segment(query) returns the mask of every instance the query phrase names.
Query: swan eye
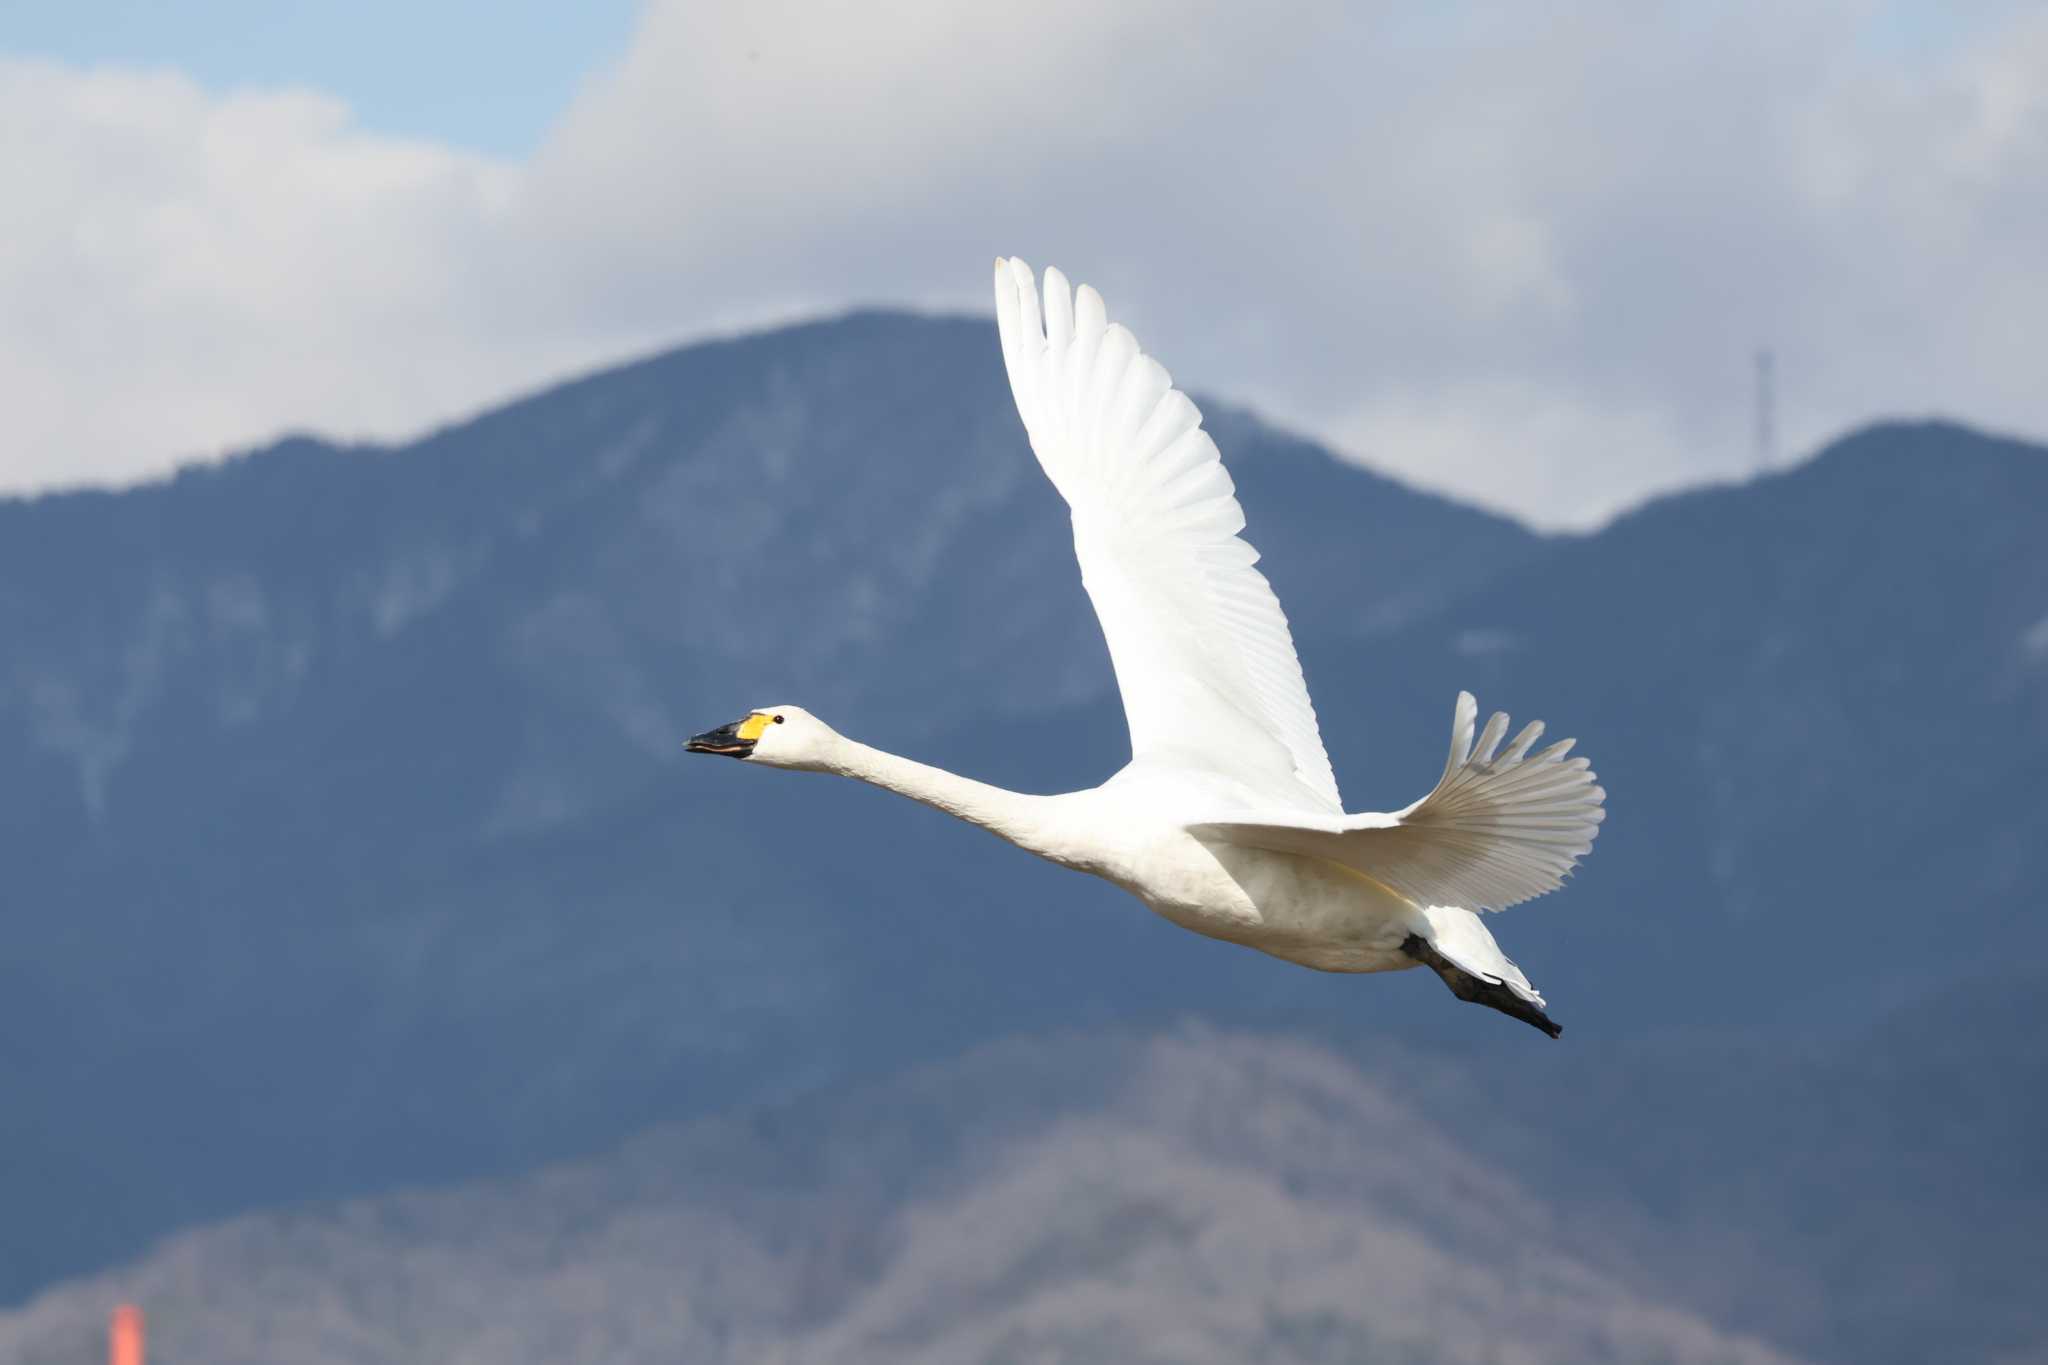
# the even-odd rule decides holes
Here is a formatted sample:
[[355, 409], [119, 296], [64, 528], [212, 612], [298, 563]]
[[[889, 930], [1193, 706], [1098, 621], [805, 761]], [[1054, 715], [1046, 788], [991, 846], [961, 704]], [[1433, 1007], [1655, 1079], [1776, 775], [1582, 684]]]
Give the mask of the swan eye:
[[785, 719], [783, 715], [778, 714], [773, 717], [773, 722], [777, 724], [784, 723]]

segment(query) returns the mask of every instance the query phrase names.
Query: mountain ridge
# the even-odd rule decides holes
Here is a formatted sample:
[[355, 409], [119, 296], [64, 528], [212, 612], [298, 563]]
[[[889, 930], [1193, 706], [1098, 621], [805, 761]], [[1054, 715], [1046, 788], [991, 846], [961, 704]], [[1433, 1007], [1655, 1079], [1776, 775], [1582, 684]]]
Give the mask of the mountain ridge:
[[[1456, 690], [1579, 736], [1614, 798], [1600, 845], [1569, 889], [1494, 925], [1571, 1030], [1558, 1058], [1532, 1056], [1427, 980], [1325, 978], [1178, 933], [1114, 894], [852, 785], [681, 764], [679, 738], [762, 700], [798, 699], [860, 737], [1026, 790], [1095, 783], [1124, 759], [1123, 720], [1059, 507], [1023, 445], [987, 323], [866, 316], [656, 359], [364, 458], [314, 443], [129, 493], [0, 506], [0, 856], [16, 870], [0, 910], [0, 1075], [22, 1102], [0, 1111], [0, 1198], [39, 1232], [0, 1244], [0, 1302], [129, 1253], [138, 1240], [256, 1208], [510, 1175], [658, 1124], [890, 1072], [1007, 1035], [1066, 1025], [1134, 1028], [1185, 1014], [1434, 1057], [1449, 1113], [1469, 1090], [1523, 1095], [1531, 1131], [1489, 1157], [1542, 1192], [1620, 1172], [1670, 1209], [1659, 1293], [1710, 1314], [1762, 1313], [1789, 1346], [1823, 1358], [1906, 1359], [1937, 1330], [1933, 1306], [1875, 1343], [1844, 1318], [1806, 1319], [1678, 1274], [1732, 1227], [1681, 1199], [1681, 1180], [1738, 1188], [1741, 1175], [1690, 1130], [1730, 1138], [1798, 1099], [1774, 1053], [1820, 1047], [1827, 1077], [1852, 1074], [1842, 1041], [1971, 980], [2003, 985], [2045, 934], [2028, 910], [2048, 829], [2048, 646], [2033, 648], [2048, 572], [2026, 510], [2048, 501], [2038, 450], [1946, 426], [1876, 427], [1771, 481], [1664, 499], [1593, 536], [1545, 537], [1394, 485], [1227, 409], [1211, 413], [1267, 571], [1290, 615], [1348, 805], [1397, 809], [1434, 779]], [[1898, 1219], [1952, 1226], [1942, 1209], [1844, 1197], [1816, 1261], [1875, 1244], [1910, 1276]], [[2028, 1111], [1990, 1124], [1978, 1164], [2010, 1173], [2012, 1218], [2048, 1204], [2011, 1150]], [[1923, 1045], [1958, 1053], [1973, 1106], [1994, 1064], [1953, 1011]], [[1866, 1168], [1910, 1169], [1916, 1109], [1892, 1104]], [[1724, 1104], [1703, 1112], [1662, 1073], [1690, 1075]], [[1901, 1094], [1930, 1093], [1939, 1070], [1901, 1066]], [[2016, 1314], [2008, 1287], [1974, 1309], [1987, 1322]], [[1664, 1143], [1698, 1153], [1696, 1173], [1656, 1161]]]
[[173, 1359], [321, 1362], [418, 1357], [553, 1360], [564, 1354], [732, 1360], [1316, 1360], [1491, 1361], [1506, 1349], [1529, 1361], [1789, 1362], [1790, 1356], [1633, 1293], [1553, 1246], [1552, 1214], [1350, 1065], [1316, 1046], [1187, 1026], [1162, 1034], [1014, 1039], [880, 1083], [649, 1132], [608, 1154], [495, 1184], [254, 1217], [177, 1238], [139, 1264], [0, 1315], [0, 1358], [19, 1365], [73, 1358], [110, 1300], [145, 1302]]

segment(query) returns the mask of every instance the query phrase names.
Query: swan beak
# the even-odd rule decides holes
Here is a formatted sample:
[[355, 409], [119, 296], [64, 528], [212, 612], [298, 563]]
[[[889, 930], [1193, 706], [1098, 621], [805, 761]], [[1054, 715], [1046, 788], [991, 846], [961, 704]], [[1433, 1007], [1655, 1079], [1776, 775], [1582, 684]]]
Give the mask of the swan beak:
[[[759, 727], [749, 725], [753, 718], [749, 717], [694, 736], [685, 745], [687, 752], [720, 754], [744, 759], [754, 749]], [[743, 736], [743, 727], [754, 730], [754, 734]]]

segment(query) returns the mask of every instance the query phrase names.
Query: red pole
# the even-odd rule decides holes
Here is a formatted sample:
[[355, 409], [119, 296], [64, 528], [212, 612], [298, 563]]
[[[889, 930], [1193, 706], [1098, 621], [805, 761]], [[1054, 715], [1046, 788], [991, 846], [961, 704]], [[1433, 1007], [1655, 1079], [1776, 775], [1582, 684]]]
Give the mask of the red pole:
[[110, 1327], [109, 1365], [145, 1365], [145, 1339], [143, 1314], [140, 1309], [132, 1305], [121, 1305], [113, 1311]]

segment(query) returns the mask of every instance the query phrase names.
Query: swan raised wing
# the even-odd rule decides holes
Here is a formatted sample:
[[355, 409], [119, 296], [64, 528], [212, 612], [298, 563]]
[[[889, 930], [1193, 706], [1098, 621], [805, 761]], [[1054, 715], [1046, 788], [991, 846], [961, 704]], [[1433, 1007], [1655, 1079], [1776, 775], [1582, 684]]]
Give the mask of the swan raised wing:
[[1105, 636], [1126, 714], [1134, 765], [1210, 772], [1234, 780], [1289, 809], [1341, 813], [1341, 801], [1284, 613], [1257, 564], [1258, 553], [1238, 535], [1245, 519], [1213, 440], [1202, 429], [1200, 412], [1122, 325], [1109, 323], [1101, 297], [1085, 283], [1075, 292], [1057, 269], [1045, 271], [1043, 310], [1031, 269], [1019, 260], [997, 260], [994, 281], [1002, 349], [1016, 404], [1038, 461], [1071, 510], [1077, 560]]
[[1268, 815], [1237, 815], [1191, 823], [1187, 828], [1199, 838], [1316, 857], [1349, 866], [1419, 905], [1495, 911], [1556, 890], [1590, 848], [1604, 818], [1605, 794], [1585, 757], [1567, 757], [1574, 741], [1567, 739], [1530, 753], [1544, 726], [1531, 722], [1502, 750], [1511, 720], [1497, 711], [1474, 740], [1478, 704], [1469, 692], [1460, 692], [1455, 708], [1449, 756], [1440, 782], [1427, 796], [1398, 812], [1330, 817], [1283, 811]]

